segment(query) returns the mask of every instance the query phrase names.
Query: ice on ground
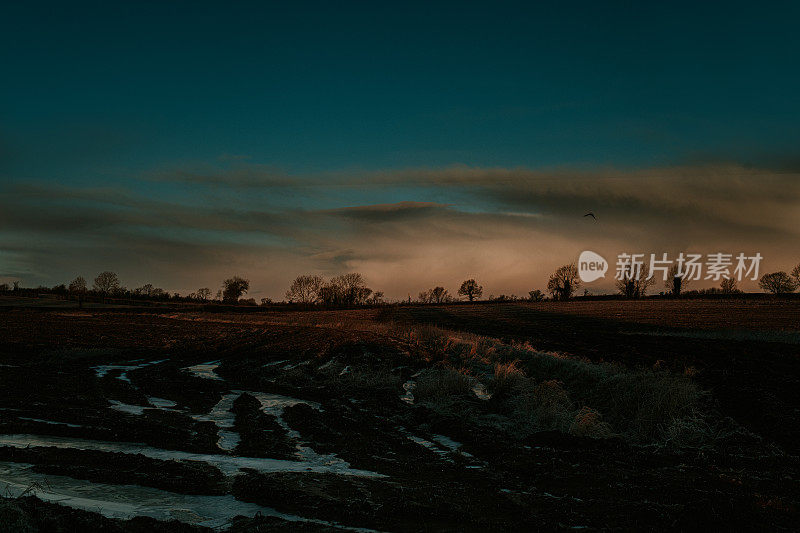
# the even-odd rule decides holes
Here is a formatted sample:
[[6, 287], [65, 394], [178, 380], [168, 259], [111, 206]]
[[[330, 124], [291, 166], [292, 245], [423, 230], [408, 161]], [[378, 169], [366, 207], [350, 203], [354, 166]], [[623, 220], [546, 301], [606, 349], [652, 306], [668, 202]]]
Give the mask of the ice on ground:
[[175, 407], [177, 403], [171, 400], [155, 397], [148, 397], [148, 402], [152, 405], [157, 408], [163, 409], [167, 409]]
[[51, 447], [132, 454], [139, 454], [153, 459], [201, 461], [216, 467], [226, 475], [235, 475], [242, 469], [250, 469], [264, 473], [287, 472], [311, 472], [370, 477], [386, 477], [375, 472], [350, 468], [348, 464], [342, 461], [329, 463], [263, 458], [242, 457], [223, 454], [207, 454], [161, 449], [138, 443], [103, 441], [65, 437], [27, 434], [0, 434], [0, 445], [20, 448], [31, 447]]
[[118, 411], [130, 414], [137, 415], [142, 415], [144, 411], [145, 407], [141, 406], [128, 404], [115, 400], [109, 400], [110, 405], [111, 404], [110, 408]]
[[146, 516], [163, 521], [176, 520], [186, 523], [218, 529], [224, 528], [236, 516], [252, 517], [258, 514], [264, 516], [277, 517], [290, 522], [307, 522], [357, 531], [371, 531], [359, 528], [351, 528], [330, 522], [281, 513], [271, 508], [237, 500], [231, 495], [216, 496], [179, 494], [154, 488], [132, 485], [120, 485], [87, 481], [59, 475], [49, 475], [32, 472], [32, 465], [23, 463], [0, 463], [0, 486], [6, 496], [15, 497], [31, 492], [31, 486], [35, 484], [42, 488], [33, 491], [38, 498], [65, 506], [99, 513], [107, 518], [126, 519], [138, 516]]
[[[162, 360], [158, 360], [135, 364], [120, 365], [116, 364], [100, 365], [92, 366], [91, 369], [94, 370], [97, 378], [104, 378], [109, 372], [116, 371], [121, 371], [117, 378], [130, 384], [131, 382], [127, 375], [128, 372], [149, 366], [162, 363], [169, 359], [164, 359]], [[142, 360], [136, 360], [131, 362], [133, 363]]]
[[305, 464], [321, 466], [336, 470], [350, 470], [350, 464], [333, 454], [319, 454], [304, 442], [300, 433], [290, 427], [283, 417], [284, 408], [300, 404], [304, 404], [316, 410], [322, 410], [317, 402], [308, 401], [276, 394], [251, 391], [234, 390], [224, 395], [208, 414], [193, 415], [194, 419], [200, 421], [209, 421], [215, 423], [218, 428], [218, 447], [223, 450], [230, 451], [234, 450], [240, 441], [239, 433], [232, 431], [235, 421], [235, 415], [231, 410], [236, 399], [245, 393], [251, 395], [259, 401], [263, 412], [274, 417], [276, 421], [286, 433], [287, 437], [295, 442], [296, 456]]
[[455, 451], [463, 445], [456, 441], [455, 441], [448, 437], [441, 435], [435, 434], [432, 435], [432, 439], [441, 445], [451, 450], [451, 451]]
[[220, 361], [209, 361], [211, 362], [202, 363], [184, 368], [183, 370], [187, 371], [196, 377], [215, 380], [222, 380], [222, 378], [216, 374], [216, 370], [220, 365]]
[[231, 431], [235, 422], [235, 415], [231, 410], [234, 402], [242, 393], [237, 391], [226, 394], [221, 399], [211, 410], [208, 414], [192, 415], [192, 418], [198, 421], [207, 421], [212, 422], [218, 427], [218, 438], [217, 445], [220, 449], [228, 451], [234, 450], [240, 441], [240, 437], [238, 433]]
[[59, 425], [72, 428], [78, 428], [85, 427], [82, 425], [69, 423], [35, 418], [25, 417], [18, 417], [18, 419], [23, 420], [52, 425]]
[[461, 450], [462, 444], [444, 435], [435, 434], [431, 436], [434, 441], [443, 446], [449, 449], [453, 452], [458, 453], [468, 458], [472, 458], [474, 456], [469, 453]]

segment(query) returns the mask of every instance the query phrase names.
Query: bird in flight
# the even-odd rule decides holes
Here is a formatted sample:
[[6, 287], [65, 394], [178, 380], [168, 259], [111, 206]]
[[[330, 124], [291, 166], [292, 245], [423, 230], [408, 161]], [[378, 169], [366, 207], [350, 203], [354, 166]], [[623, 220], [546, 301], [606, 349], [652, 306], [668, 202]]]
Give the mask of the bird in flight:
[[591, 217], [597, 221], [597, 217], [595, 216], [593, 212], [590, 212], [586, 214], [585, 213], [584, 217]]

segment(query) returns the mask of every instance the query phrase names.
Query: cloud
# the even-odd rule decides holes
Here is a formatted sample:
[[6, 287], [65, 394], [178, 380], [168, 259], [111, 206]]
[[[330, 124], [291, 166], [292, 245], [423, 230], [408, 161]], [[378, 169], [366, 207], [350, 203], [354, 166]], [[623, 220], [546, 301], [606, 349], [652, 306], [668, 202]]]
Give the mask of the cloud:
[[[467, 276], [480, 279], [488, 293], [524, 293], [544, 286], [549, 273], [587, 248], [610, 258], [621, 252], [762, 252], [768, 270], [788, 269], [799, 261], [795, 244], [800, 236], [800, 175], [791, 172], [726, 165], [625, 170], [547, 170], [457, 167], [294, 176], [238, 161], [233, 166], [206, 173], [170, 171], [148, 173], [144, 180], [111, 187], [75, 187], [38, 183], [13, 183], [0, 186], [0, 275], [19, 275], [29, 284], [62, 282], [75, 275], [110, 269], [119, 271], [130, 285], [152, 282], [173, 290], [191, 291], [202, 285], [209, 286], [234, 273], [250, 276], [255, 296], [281, 297], [292, 276], [306, 271], [332, 275], [347, 271], [361, 271], [375, 288], [385, 290], [390, 297], [404, 297], [436, 283], [454, 287]], [[582, 216], [590, 210], [598, 216], [597, 222]]]

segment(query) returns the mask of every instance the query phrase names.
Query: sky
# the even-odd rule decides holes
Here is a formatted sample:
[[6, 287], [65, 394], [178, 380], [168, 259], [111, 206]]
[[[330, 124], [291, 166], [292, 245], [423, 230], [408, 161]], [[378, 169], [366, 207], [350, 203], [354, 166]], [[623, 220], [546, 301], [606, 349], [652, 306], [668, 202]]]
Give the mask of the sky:
[[[147, 283], [186, 293], [238, 274], [251, 279], [251, 296], [280, 299], [296, 274], [362, 272], [371, 287], [397, 299], [440, 284], [455, 292], [463, 278], [477, 278], [486, 296], [544, 289], [550, 273], [588, 248], [613, 261], [619, 253], [762, 253], [765, 271], [789, 270], [800, 261], [800, 42], [797, 38], [798, 3], [676, 2], [469, 3], [414, 2], [169, 2], [19, 3], [3, 6], [0, 25], [0, 280], [21, 280], [24, 286], [51, 285], [113, 269], [129, 288]], [[586, 285], [591, 292], [611, 291], [610, 279]]]

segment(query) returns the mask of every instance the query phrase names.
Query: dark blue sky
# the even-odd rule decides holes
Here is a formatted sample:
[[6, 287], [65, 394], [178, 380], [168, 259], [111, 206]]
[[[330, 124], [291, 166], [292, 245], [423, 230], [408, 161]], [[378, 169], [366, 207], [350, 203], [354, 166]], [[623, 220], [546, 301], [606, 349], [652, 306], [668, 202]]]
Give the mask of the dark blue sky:
[[[42, 228], [0, 215], [0, 276], [50, 281], [79, 269], [115, 268], [117, 255], [98, 257], [94, 251], [122, 235], [152, 249], [154, 239], [206, 248], [236, 242], [315, 260], [306, 266], [333, 271], [360, 268], [366, 259], [337, 225], [337, 238], [297, 226], [281, 230], [259, 218], [398, 202], [434, 202], [455, 213], [540, 215], [558, 211], [538, 182], [524, 209], [508, 200], [539, 179], [528, 172], [556, 172], [558, 187], [572, 188], [568, 172], [596, 173], [705, 165], [736, 165], [785, 172], [800, 165], [800, 46], [797, 35], [800, 4], [718, 2], [426, 3], [61, 2], [5, 3], [0, 12], [0, 181], [7, 202], [56, 217]], [[224, 221], [210, 228], [175, 217], [183, 209], [225, 209]], [[83, 244], [88, 248], [59, 264], [28, 247], [54, 253], [54, 241]], [[511, 192], [487, 196], [484, 186], [509, 178]], [[429, 169], [432, 176], [407, 180], [408, 169]], [[621, 207], [582, 201], [576, 210]], [[157, 212], [164, 225], [155, 225], [142, 214]], [[97, 216], [78, 224], [75, 213]], [[163, 254], [164, 272], [175, 258]], [[497, 241], [513, 229], [485, 238]], [[97, 233], [106, 220], [109, 236]], [[245, 231], [231, 221], [248, 221]], [[475, 263], [463, 260], [464, 273]]]
[[14, 169], [49, 178], [54, 170], [88, 178], [101, 165], [123, 171], [234, 154], [293, 172], [461, 164], [482, 166], [659, 165], [703, 159], [755, 161], [786, 156], [800, 143], [800, 47], [796, 33], [800, 4], [788, 4], [575, 2], [563, 7], [530, 3], [349, 3], [258, 3], [100, 2], [5, 5], [0, 20], [0, 132]]

